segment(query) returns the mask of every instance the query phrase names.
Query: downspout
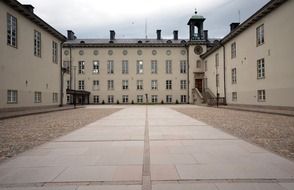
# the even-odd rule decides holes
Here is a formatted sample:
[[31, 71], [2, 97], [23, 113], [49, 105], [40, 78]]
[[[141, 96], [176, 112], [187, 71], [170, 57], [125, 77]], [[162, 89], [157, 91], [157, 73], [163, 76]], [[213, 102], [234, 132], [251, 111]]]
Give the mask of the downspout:
[[70, 89], [74, 89], [72, 87], [72, 51], [70, 43], [69, 46], [70, 56], [69, 65], [70, 63], [69, 67], [70, 81]]
[[221, 41], [220, 43], [223, 48], [223, 63], [224, 77], [224, 102], [226, 105], [226, 50], [224, 45]]
[[63, 105], [63, 100], [64, 94], [63, 90], [64, 80], [63, 76], [64, 77], [63, 67], [62, 56], [62, 52], [63, 42], [61, 42], [60, 45], [60, 52], [59, 50], [60, 54], [60, 80], [61, 78], [60, 85], [60, 105], [58, 106], [62, 107]]
[[189, 80], [190, 73], [189, 58], [189, 47], [186, 43], [185, 46], [185, 47], [187, 51], [187, 84], [188, 86], [187, 91], [188, 95], [187, 100], [188, 98], [188, 105], [190, 102], [190, 78]]

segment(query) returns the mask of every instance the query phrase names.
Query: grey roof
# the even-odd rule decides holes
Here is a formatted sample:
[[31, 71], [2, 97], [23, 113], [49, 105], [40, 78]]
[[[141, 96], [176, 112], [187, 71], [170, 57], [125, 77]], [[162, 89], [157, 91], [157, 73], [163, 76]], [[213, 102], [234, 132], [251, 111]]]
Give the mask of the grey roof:
[[143, 38], [141, 39], [116, 39], [111, 41], [110, 39], [81, 39], [69, 40], [64, 43], [64, 47], [70, 47], [68, 46], [75, 47], [141, 47], [139, 46], [146, 47], [183, 47], [187, 45], [188, 44], [212, 45], [213, 43], [216, 39], [210, 39], [207, 41], [202, 40], [196, 41], [190, 41], [187, 39], [180, 39], [176, 40], [172, 39], [163, 39], [159, 40], [155, 39], [147, 39]]
[[12, 8], [17, 11], [25, 17], [29, 19], [31, 21], [57, 38], [62, 41], [65, 41], [66, 39], [67, 38], [51, 26], [44, 21], [42, 19], [26, 8], [26, 6], [20, 3], [16, 0], [3, 0], [4, 4], [5, 3]]

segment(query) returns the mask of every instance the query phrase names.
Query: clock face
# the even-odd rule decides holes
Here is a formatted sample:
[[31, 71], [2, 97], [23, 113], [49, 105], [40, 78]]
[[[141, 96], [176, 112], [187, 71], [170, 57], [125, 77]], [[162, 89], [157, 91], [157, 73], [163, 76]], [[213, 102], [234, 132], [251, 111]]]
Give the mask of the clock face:
[[194, 50], [195, 54], [200, 55], [203, 53], [203, 49], [200, 45], [196, 45], [198, 46], [195, 46]]

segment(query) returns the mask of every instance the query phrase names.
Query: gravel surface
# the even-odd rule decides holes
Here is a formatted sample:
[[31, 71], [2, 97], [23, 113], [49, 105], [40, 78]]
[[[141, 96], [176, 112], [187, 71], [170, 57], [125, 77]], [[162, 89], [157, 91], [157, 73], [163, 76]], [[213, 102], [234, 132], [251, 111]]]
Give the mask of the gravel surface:
[[294, 117], [260, 113], [240, 111], [231, 110], [218, 108], [202, 107], [174, 108], [172, 108], [178, 111], [199, 120], [204, 122], [216, 128], [219, 128], [233, 135], [241, 138], [247, 141], [258, 145], [276, 153], [292, 160], [294, 160]]
[[34, 115], [20, 117], [16, 118], [0, 120], [0, 160], [1, 160], [7, 157], [11, 157], [19, 153], [29, 149], [35, 146], [42, 144], [62, 135], [69, 133], [69, 132], [82, 127], [88, 124], [117, 111], [121, 109], [116, 108], [90, 109], [81, 108], [79, 109], [75, 109], [50, 113]]

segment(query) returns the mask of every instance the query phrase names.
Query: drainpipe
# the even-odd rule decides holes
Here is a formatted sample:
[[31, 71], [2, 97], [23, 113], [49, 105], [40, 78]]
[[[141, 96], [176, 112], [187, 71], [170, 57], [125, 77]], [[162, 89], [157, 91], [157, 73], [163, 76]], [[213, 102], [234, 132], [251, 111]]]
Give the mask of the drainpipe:
[[223, 63], [224, 77], [224, 104], [226, 104], [226, 50], [224, 45], [220, 40], [220, 44], [223, 48]]
[[187, 91], [188, 95], [187, 100], [188, 98], [188, 105], [190, 102], [190, 81], [189, 77], [190, 73], [189, 58], [189, 47], [186, 43], [185, 46], [185, 47], [187, 51], [187, 86], [188, 84]]
[[64, 74], [62, 66], [63, 66], [62, 57], [62, 49], [63, 43], [64, 42], [60, 43], [60, 52], [59, 50], [60, 54], [60, 80], [61, 78], [60, 85], [60, 105], [58, 106], [62, 107], [63, 105], [63, 100], [64, 94], [63, 90], [64, 80]]

